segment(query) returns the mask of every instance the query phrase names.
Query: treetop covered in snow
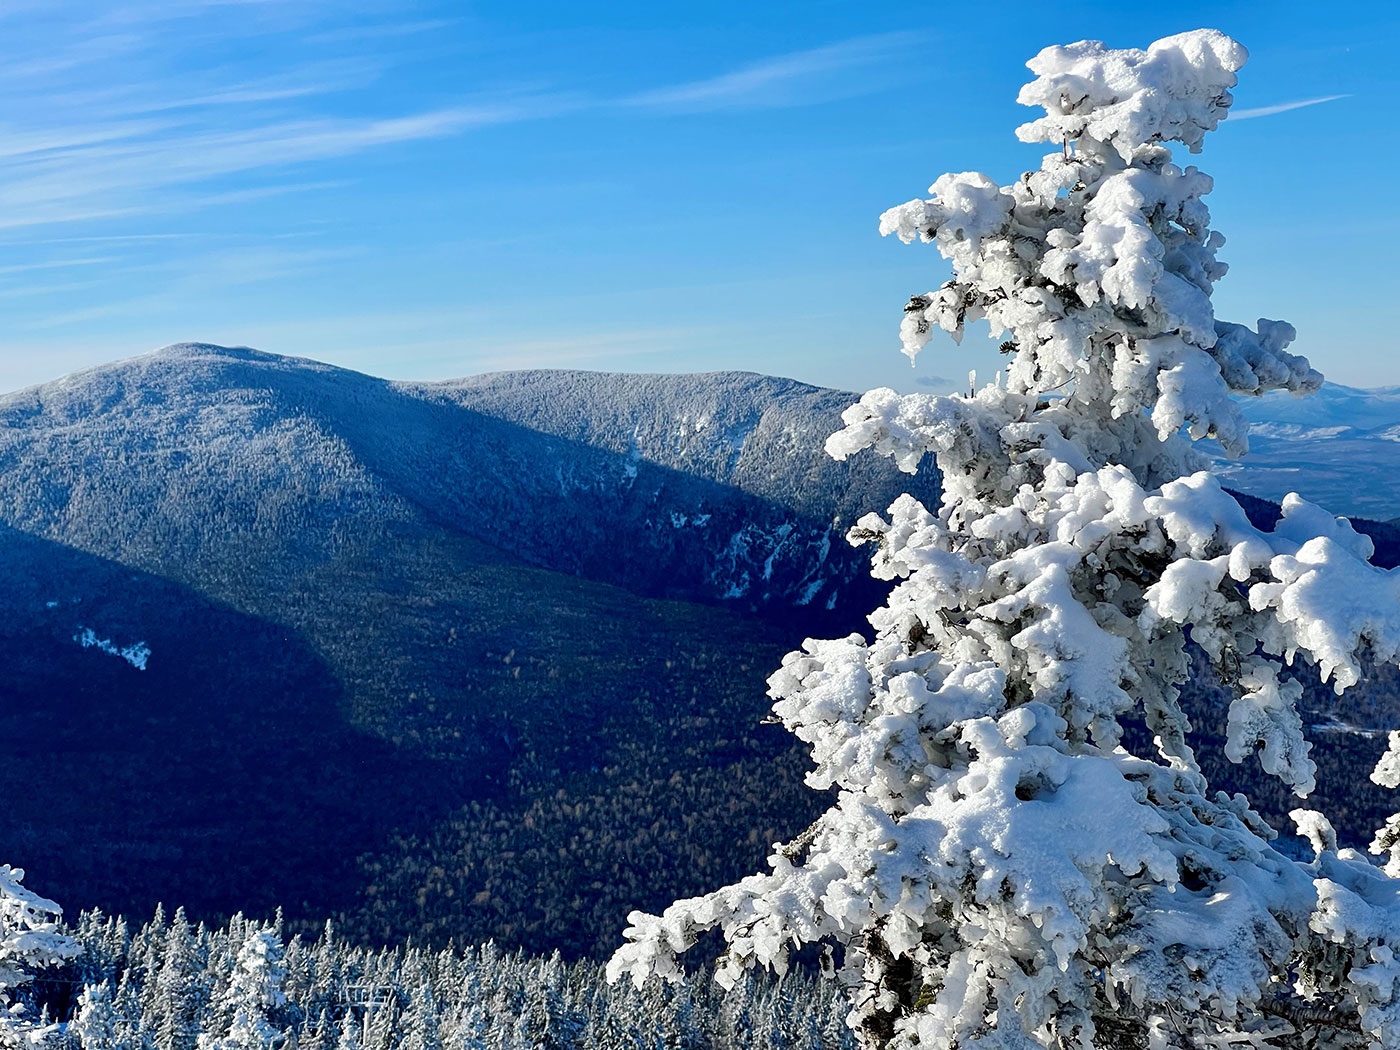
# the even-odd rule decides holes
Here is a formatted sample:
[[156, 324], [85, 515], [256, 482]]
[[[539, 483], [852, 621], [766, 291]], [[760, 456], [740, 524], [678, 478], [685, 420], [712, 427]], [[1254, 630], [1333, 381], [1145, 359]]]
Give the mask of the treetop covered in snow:
[[1046, 116], [1019, 127], [1016, 134], [1023, 142], [1094, 142], [1113, 147], [1126, 163], [1132, 161], [1135, 151], [1144, 144], [1182, 142], [1194, 153], [1200, 151], [1203, 137], [1224, 119], [1233, 100], [1230, 91], [1249, 55], [1244, 47], [1218, 30], [1199, 30], [1157, 40], [1146, 49], [1109, 49], [1100, 41], [1087, 41], [1046, 48], [1026, 64], [1038, 78], [1020, 90], [1018, 103], [1045, 108]]
[[1246, 425], [1228, 393], [1260, 394], [1277, 388], [1305, 394], [1320, 387], [1322, 376], [1285, 349], [1297, 334], [1287, 323], [1261, 320], [1254, 329], [1216, 320], [1209, 297], [1228, 268], [1215, 257], [1225, 238], [1209, 228], [1210, 214], [1202, 199], [1214, 182], [1197, 168], [1176, 166], [1165, 143], [1176, 141], [1195, 149], [1226, 112], [1245, 49], [1222, 34], [1204, 30], [1159, 40], [1147, 50], [1114, 51], [1095, 41], [1045, 49], [1029, 65], [1040, 77], [1021, 91], [1020, 102], [1045, 107], [1046, 116], [1019, 129], [1020, 138], [1063, 145], [1044, 159], [1041, 168], [1004, 187], [980, 172], [943, 175], [929, 188], [934, 197], [894, 207], [881, 216], [880, 232], [933, 243], [953, 263], [954, 279], [909, 303], [901, 333], [905, 352], [913, 359], [938, 327], [960, 339], [966, 322], [986, 318], [993, 332], [1011, 335], [1007, 390], [1036, 395], [1072, 386], [1074, 398], [1107, 409], [1111, 419], [1134, 419], [1145, 409], [1161, 439], [1188, 425], [1192, 437], [1216, 436], [1235, 455], [1246, 451]]
[[[1291, 495], [1275, 528], [1261, 531], [1207, 472], [1191, 441], [1214, 436], [1234, 455], [1247, 450], [1247, 425], [1232, 395], [1315, 391], [1322, 377], [1287, 349], [1296, 334], [1285, 322], [1260, 320], [1253, 328], [1216, 320], [1210, 294], [1226, 272], [1204, 200], [1211, 178], [1172, 159], [1171, 142], [1194, 150], [1226, 114], [1245, 49], [1221, 33], [1202, 29], [1122, 52], [1091, 41], [1041, 51], [1019, 100], [1047, 111], [1018, 134], [1056, 145], [1039, 168], [1006, 187], [980, 172], [941, 176], [930, 193], [882, 215], [881, 232], [933, 244], [952, 263], [953, 279], [909, 302], [900, 335], [913, 358], [939, 328], [959, 339], [967, 322], [984, 318], [1011, 358], [1004, 377], [965, 398], [871, 390], [826, 445], [838, 460], [872, 447], [914, 473], [931, 452], [943, 479], [936, 511], [907, 496], [857, 522], [851, 541], [875, 543], [873, 574], [896, 582], [888, 603], [869, 617], [876, 636], [805, 642], [769, 681], [776, 717], [813, 750], [812, 788], [835, 790], [834, 806], [795, 842], [775, 846], [770, 872], [649, 916], [636, 912], [610, 973], [676, 975], [676, 955], [717, 926], [729, 944], [718, 975], [729, 981], [753, 963], [785, 968], [791, 949], [817, 940], [831, 945], [852, 1002], [851, 1022], [866, 1045], [941, 1048], [1286, 1046], [1322, 1030], [1330, 1047], [1400, 1046], [1400, 816], [1378, 832], [1372, 850], [1392, 855], [1387, 872], [1341, 847], [1324, 815], [1300, 807], [1294, 820], [1317, 854], [1309, 863], [1290, 859], [1246, 797], [1210, 791], [1179, 698], [1195, 645], [1233, 695], [1225, 751], [1231, 761], [1255, 761], [1305, 798], [1317, 777], [1298, 711], [1300, 665], [1315, 669], [1339, 691], [1357, 682], [1364, 657], [1400, 659], [1400, 578], [1370, 565], [1371, 541], [1320, 508]], [[1400, 733], [1376, 780], [1400, 783]]]

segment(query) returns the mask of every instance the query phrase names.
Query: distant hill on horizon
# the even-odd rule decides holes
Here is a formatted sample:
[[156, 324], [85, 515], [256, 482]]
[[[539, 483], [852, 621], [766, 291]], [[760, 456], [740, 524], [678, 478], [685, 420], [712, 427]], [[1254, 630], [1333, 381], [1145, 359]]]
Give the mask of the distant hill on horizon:
[[[620, 373], [566, 369], [504, 370], [434, 381], [389, 381], [316, 360], [199, 343], [181, 343], [127, 359], [78, 371], [51, 381], [0, 395], [0, 404], [28, 392], [158, 360], [163, 355], [217, 351], [301, 364], [305, 368], [360, 376], [363, 380], [449, 402], [561, 438], [596, 445], [616, 453], [655, 456], [654, 462], [680, 470], [705, 469], [710, 477], [724, 476], [732, 448], [706, 430], [714, 413], [701, 410], [686, 418], [686, 399], [698, 397], [712, 407], [726, 403], [728, 391], [750, 386], [777, 394], [805, 391], [822, 410], [839, 410], [856, 399], [857, 393], [829, 390], [795, 380], [749, 372], [678, 373]], [[1226, 486], [1275, 503], [1293, 490], [1337, 514], [1400, 525], [1400, 385], [1362, 388], [1328, 381], [1317, 394], [1298, 398], [1281, 391], [1239, 401], [1251, 427], [1249, 455], [1230, 461], [1210, 441], [1203, 444]], [[825, 492], [804, 503], [806, 473], [766, 476], [751, 453], [727, 466], [742, 488], [798, 507], [824, 506]], [[862, 491], [858, 475], [850, 480], [844, 512], [858, 514], [875, 508], [883, 493]], [[675, 433], [662, 434], [637, 406], [656, 404]], [[723, 414], [731, 441], [752, 423], [739, 413]], [[811, 469], [827, 468], [819, 446], [804, 449]], [[634, 434], [648, 438], [639, 444], [630, 440]]]
[[1281, 392], [1242, 400], [1244, 414], [1251, 421], [1250, 452], [1237, 462], [1216, 456], [1216, 471], [1226, 485], [1278, 503], [1291, 490], [1336, 513], [1368, 519], [1394, 522], [1400, 514], [1400, 387], [1361, 389], [1328, 382], [1314, 395], [1298, 398]]
[[[751, 373], [652, 375], [559, 371], [502, 372], [435, 383], [393, 382], [308, 359], [205, 344], [180, 344], [0, 396], [0, 467], [9, 477], [7, 516], [31, 531], [63, 532], [87, 550], [162, 563], [209, 539], [177, 504], [111, 499], [98, 516], [71, 502], [98, 497], [102, 476], [118, 473], [167, 492], [202, 481], [272, 487], [362, 514], [369, 506], [386, 523], [429, 510], [439, 524], [546, 567], [623, 584], [632, 590], [757, 608], [771, 603], [836, 609], [848, 587], [865, 588], [865, 557], [831, 541], [860, 513], [884, 507], [910, 484], [889, 462], [837, 463], [824, 456], [822, 442], [854, 395]], [[53, 520], [54, 494], [36, 480], [46, 476], [24, 451], [40, 447], [61, 461], [76, 440], [105, 440], [125, 456], [64, 493], [67, 521]], [[275, 534], [294, 501], [245, 490], [239, 497], [260, 500], [256, 527]], [[252, 480], [211, 474], [216, 457], [243, 443]], [[618, 530], [646, 537], [647, 559], [617, 559], [612, 535]], [[561, 530], [546, 511], [564, 497], [576, 516]], [[156, 528], [165, 529], [158, 544], [135, 549]], [[34, 479], [33, 491], [20, 491], [14, 478]], [[229, 518], [241, 508], [201, 508]], [[912, 484], [936, 492], [931, 474]], [[707, 562], [687, 562], [702, 549]]]

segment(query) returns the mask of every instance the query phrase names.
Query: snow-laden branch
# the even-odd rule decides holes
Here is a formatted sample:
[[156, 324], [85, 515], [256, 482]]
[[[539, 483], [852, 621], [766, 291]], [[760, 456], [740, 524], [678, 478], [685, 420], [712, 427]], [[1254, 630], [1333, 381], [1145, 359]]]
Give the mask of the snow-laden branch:
[[42, 971], [63, 965], [80, 954], [80, 947], [60, 929], [62, 909], [54, 902], [40, 896], [22, 884], [25, 871], [0, 863], [0, 1046], [36, 1046], [51, 1033], [54, 1026], [41, 1024], [38, 1019], [25, 1014], [21, 1006], [11, 1002], [14, 990], [31, 983]]

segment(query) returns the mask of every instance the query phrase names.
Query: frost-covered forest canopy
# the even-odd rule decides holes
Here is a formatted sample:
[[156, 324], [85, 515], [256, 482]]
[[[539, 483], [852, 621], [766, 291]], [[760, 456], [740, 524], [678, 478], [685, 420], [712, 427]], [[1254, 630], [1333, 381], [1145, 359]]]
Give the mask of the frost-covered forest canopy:
[[[310, 933], [309, 889], [295, 916], [201, 924], [163, 912], [133, 935], [123, 919], [85, 910], [72, 925], [12, 867], [0, 869], [0, 1045], [146, 1050], [683, 1047], [1400, 1047], [1400, 814], [1400, 733], [1373, 740], [1375, 725], [1393, 721], [1400, 615], [1394, 529], [1353, 525], [1294, 495], [1275, 508], [1223, 488], [1201, 445], [1243, 455], [1250, 430], [1236, 396], [1314, 393], [1321, 382], [1280, 320], [1244, 326], [1216, 319], [1210, 293], [1226, 271], [1203, 199], [1211, 178], [1177, 159], [1227, 117], [1244, 47], [1206, 29], [1127, 51], [1088, 41], [1040, 52], [1019, 101], [1045, 111], [1017, 134], [1052, 147], [1041, 168], [1004, 187], [981, 173], [951, 174], [881, 218], [881, 232], [936, 245], [954, 278], [905, 308], [904, 352], [984, 319], [1002, 341], [1006, 371], [964, 398], [868, 392], [820, 449], [843, 395], [756, 376], [629, 377], [523, 373], [439, 385], [397, 384], [253, 351], [189, 345], [10, 396], [0, 401], [0, 497], [37, 635], [3, 622], [23, 678], [57, 646], [104, 672], [72, 695], [100, 712], [107, 684], [159, 677], [190, 633], [147, 636], [151, 609], [181, 610], [216, 654], [252, 639], [254, 656], [181, 770], [145, 790], [155, 813], [210, 771], [250, 789], [210, 838], [240, 826], [270, 837], [307, 801], [298, 856], [256, 850], [258, 907], [397, 806], [414, 818], [354, 856], [364, 896], [346, 904], [343, 869], [323, 898], [351, 920], [354, 940]], [[753, 722], [750, 674], [786, 630], [848, 631], [872, 602], [868, 633], [804, 642], [768, 680], [775, 721], [811, 752], [808, 763]], [[651, 914], [638, 910], [606, 974], [585, 958], [616, 938], [622, 910], [734, 877], [772, 843], [768, 872]], [[47, 740], [60, 757], [101, 749], [76, 723], [34, 708], [6, 714], [15, 740]], [[102, 721], [161, 754], [187, 730], [178, 699]], [[164, 878], [173, 864], [114, 865], [95, 854], [61, 872], [74, 885]], [[93, 829], [24, 825], [13, 842], [60, 855]], [[130, 592], [98, 603], [65, 592], [78, 568]], [[58, 785], [57, 766], [17, 753], [0, 777]], [[678, 955], [723, 941], [717, 965], [683, 975]], [[184, 849], [140, 826], [143, 861]], [[318, 783], [325, 751], [360, 779]], [[497, 930], [507, 947], [456, 945]], [[197, 656], [180, 689], [220, 661]], [[120, 792], [93, 808], [140, 810]], [[441, 690], [454, 666], [469, 688]], [[55, 485], [52, 464], [83, 469]], [[266, 745], [305, 734], [295, 753]]]
[[[837, 1050], [855, 1045], [844, 1021], [845, 1005], [834, 986], [813, 979], [755, 980], [724, 992], [704, 980], [672, 988], [656, 983], [643, 990], [606, 985], [596, 964], [504, 952], [492, 943], [466, 948], [370, 950], [343, 942], [329, 925], [315, 938], [287, 937], [279, 916], [260, 922], [236, 914], [222, 930], [189, 923], [182, 910], [168, 918], [161, 909], [143, 926], [131, 930], [124, 919], [84, 912], [71, 927], [52, 921], [52, 903], [30, 896], [7, 869], [0, 869], [0, 907], [3, 911], [0, 981], [12, 1000], [9, 1017], [0, 1019], [0, 1045], [41, 1045], [59, 1050], [293, 1050], [530, 1050], [534, 1048], [632, 1050], [713, 1046], [724, 1050]], [[20, 897], [50, 914], [31, 925], [22, 959], [11, 950], [19, 934], [11, 907]], [[71, 1019], [66, 1024], [52, 1021], [51, 1010]], [[44, 965], [46, 956], [62, 967]]]

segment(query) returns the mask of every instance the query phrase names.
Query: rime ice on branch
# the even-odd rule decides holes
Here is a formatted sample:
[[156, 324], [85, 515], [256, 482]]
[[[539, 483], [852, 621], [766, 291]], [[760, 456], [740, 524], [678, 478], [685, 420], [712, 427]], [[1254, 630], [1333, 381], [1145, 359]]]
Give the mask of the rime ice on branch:
[[[1295, 335], [1289, 324], [1262, 320], [1253, 328], [1216, 320], [1210, 294], [1226, 271], [1204, 201], [1211, 178], [1172, 159], [1171, 142], [1194, 151], [1226, 115], [1245, 49], [1217, 31], [1197, 30], [1130, 51], [1087, 42], [1041, 51], [1019, 101], [1046, 110], [1017, 134], [1054, 145], [1039, 169], [1004, 187], [982, 173], [942, 175], [923, 199], [887, 211], [880, 230], [934, 245], [952, 263], [953, 279], [908, 303], [901, 336], [914, 357], [938, 328], [959, 339], [967, 322], [985, 319], [1011, 356], [1005, 379], [966, 398], [868, 392], [826, 446], [839, 459], [871, 447], [913, 473], [930, 452], [945, 480], [938, 509], [907, 496], [853, 528], [851, 541], [875, 543], [874, 575], [897, 582], [887, 605], [870, 616], [876, 637], [805, 642], [769, 681], [778, 719], [812, 749], [811, 787], [836, 789], [834, 806], [796, 843], [775, 846], [770, 871], [651, 916], [636, 912], [609, 974], [676, 976], [677, 956], [713, 927], [729, 942], [717, 975], [728, 982], [754, 963], [784, 969], [791, 949], [819, 940], [832, 946], [853, 1007], [849, 1020], [867, 1046], [938, 1048], [1294, 1046], [1317, 1035], [1328, 1048], [1400, 1047], [1400, 883], [1337, 841], [1324, 816], [1301, 808], [1294, 817], [1317, 851], [1308, 864], [1287, 858], [1246, 798], [1211, 791], [1196, 762], [1178, 692], [1187, 674], [1187, 631], [1233, 692], [1226, 749], [1231, 761], [1254, 761], [1306, 797], [1316, 776], [1297, 708], [1300, 666], [1343, 689], [1357, 682], [1362, 651], [1393, 662], [1400, 654], [1400, 578], [1370, 566], [1371, 543], [1343, 520], [1291, 495], [1274, 530], [1260, 532], [1207, 472], [1190, 442], [1214, 436], [1234, 455], [1246, 451], [1246, 425], [1231, 395], [1315, 391], [1322, 377], [1285, 349]], [[1400, 817], [1375, 838], [1400, 874]], [[1400, 743], [1377, 771], [1378, 782], [1400, 783]], [[1124, 726], [1146, 724], [1153, 744], [1129, 751]]]
[[56, 903], [36, 894], [23, 885], [24, 870], [0, 863], [0, 1047], [36, 1045], [48, 1034], [48, 1029], [26, 1014], [22, 1005], [12, 1002], [12, 993], [33, 981], [38, 974], [49, 968], [61, 966], [79, 954], [79, 947], [57, 925], [63, 911]]

